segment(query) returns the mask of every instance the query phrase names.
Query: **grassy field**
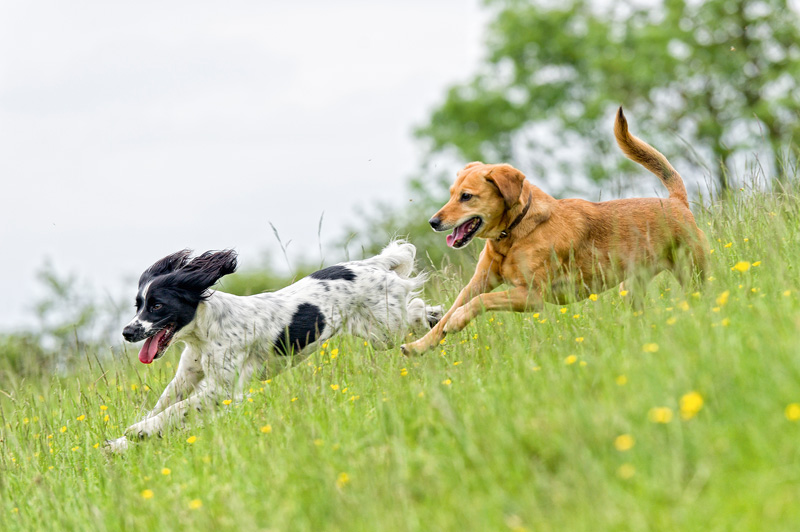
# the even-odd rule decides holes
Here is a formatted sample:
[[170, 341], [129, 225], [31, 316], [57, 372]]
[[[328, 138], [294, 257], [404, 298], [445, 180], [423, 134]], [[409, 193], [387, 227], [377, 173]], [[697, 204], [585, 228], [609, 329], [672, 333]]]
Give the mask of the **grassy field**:
[[[616, 289], [567, 307], [548, 306], [536, 314], [489, 313], [424, 358], [405, 359], [396, 352], [373, 352], [355, 338], [337, 338], [299, 367], [264, 382], [255, 380], [245, 403], [224, 405], [219, 417], [135, 446], [124, 456], [105, 456], [100, 442], [117, 435], [154, 403], [176, 368], [177, 350], [149, 368], [138, 363], [133, 349], [126, 359], [103, 363], [88, 361], [82, 374], [45, 382], [0, 382], [2, 423], [0, 450], [0, 528], [4, 530], [329, 530], [333, 531], [416, 530], [536, 531], [627, 530], [798, 530], [800, 523], [800, 218], [796, 197], [742, 193], [698, 217], [713, 247], [707, 281], [699, 292], [685, 293], [669, 274], [651, 282], [644, 311], [635, 310]], [[439, 274], [428, 296], [443, 303], [456, 296], [458, 280]]]

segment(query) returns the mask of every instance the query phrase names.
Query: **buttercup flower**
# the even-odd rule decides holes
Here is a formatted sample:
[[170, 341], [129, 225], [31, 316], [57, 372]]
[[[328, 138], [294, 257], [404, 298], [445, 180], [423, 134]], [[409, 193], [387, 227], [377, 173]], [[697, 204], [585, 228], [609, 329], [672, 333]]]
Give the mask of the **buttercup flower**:
[[785, 417], [790, 421], [796, 421], [800, 420], [800, 404], [796, 403], [790, 403], [785, 409]]
[[695, 391], [691, 391], [680, 398], [680, 405], [681, 417], [686, 420], [693, 418], [703, 407], [704, 401], [701, 395]]
[[665, 424], [670, 422], [673, 418], [673, 414], [672, 410], [668, 407], [654, 407], [649, 410], [648, 414], [648, 418], [651, 422]]
[[738, 271], [742, 273], [746, 272], [750, 269], [751, 265], [751, 263], [746, 261], [739, 261], [730, 269], [733, 271]]
[[631, 435], [627, 434], [622, 434], [615, 438], [614, 445], [617, 450], [622, 452], [630, 450], [635, 444], [635, 439]]

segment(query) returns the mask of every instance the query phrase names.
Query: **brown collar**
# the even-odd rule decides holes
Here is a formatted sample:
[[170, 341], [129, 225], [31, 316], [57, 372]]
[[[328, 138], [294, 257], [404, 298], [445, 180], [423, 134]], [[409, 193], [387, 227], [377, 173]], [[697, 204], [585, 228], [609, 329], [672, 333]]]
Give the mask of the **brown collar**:
[[529, 195], [528, 201], [522, 211], [511, 223], [505, 230], [501, 231], [500, 235], [496, 238], [496, 242], [502, 240], [508, 237], [511, 231], [520, 223], [527, 213], [531, 205], [532, 201], [532, 191]]

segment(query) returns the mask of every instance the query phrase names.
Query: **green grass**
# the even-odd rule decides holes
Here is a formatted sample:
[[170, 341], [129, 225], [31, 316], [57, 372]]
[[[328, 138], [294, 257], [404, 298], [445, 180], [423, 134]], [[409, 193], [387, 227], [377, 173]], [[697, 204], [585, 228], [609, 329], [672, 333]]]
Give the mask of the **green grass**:
[[[643, 312], [633, 307], [615, 290], [567, 307], [548, 306], [537, 314], [488, 313], [426, 357], [405, 360], [396, 352], [372, 352], [358, 338], [338, 337], [321, 354], [265, 383], [253, 381], [252, 401], [222, 407], [223, 415], [135, 446], [125, 456], [107, 456], [94, 445], [115, 436], [153, 404], [175, 370], [177, 351], [150, 367], [139, 365], [132, 350], [126, 360], [87, 363], [84, 372], [69, 378], [1, 383], [2, 428], [0, 450], [0, 526], [4, 530], [161, 530], [175, 528], [206, 530], [531, 530], [796, 530], [800, 519], [800, 426], [786, 406], [800, 402], [800, 220], [796, 198], [743, 194], [698, 217], [713, 247], [708, 280], [698, 293], [685, 293], [668, 273], [651, 282]], [[433, 300], [453, 300], [459, 280], [440, 275], [431, 286]], [[681, 397], [695, 391], [703, 400], [700, 411], [681, 411]], [[751, 263], [745, 272], [730, 269], [740, 261]], [[629, 450], [618, 450], [628, 434]]]

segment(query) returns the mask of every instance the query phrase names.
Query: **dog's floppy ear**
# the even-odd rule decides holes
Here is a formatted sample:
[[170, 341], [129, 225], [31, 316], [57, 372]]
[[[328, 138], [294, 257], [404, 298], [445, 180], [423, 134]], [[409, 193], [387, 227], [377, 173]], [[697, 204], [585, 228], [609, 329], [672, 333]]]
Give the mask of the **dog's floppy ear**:
[[148, 281], [155, 277], [171, 273], [185, 266], [188, 261], [191, 254], [191, 249], [184, 249], [161, 259], [145, 270], [140, 277], [139, 282], [140, 287]]
[[510, 208], [519, 203], [523, 182], [525, 177], [521, 172], [509, 165], [504, 164], [495, 166], [486, 177], [486, 180], [495, 185], [499, 191], [505, 202], [506, 208]]
[[221, 277], [235, 272], [237, 265], [237, 255], [235, 251], [230, 249], [221, 251], [208, 251], [193, 259], [178, 272], [176, 280], [179, 286], [196, 293], [202, 293], [216, 283]]

